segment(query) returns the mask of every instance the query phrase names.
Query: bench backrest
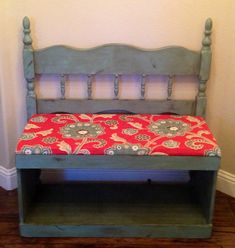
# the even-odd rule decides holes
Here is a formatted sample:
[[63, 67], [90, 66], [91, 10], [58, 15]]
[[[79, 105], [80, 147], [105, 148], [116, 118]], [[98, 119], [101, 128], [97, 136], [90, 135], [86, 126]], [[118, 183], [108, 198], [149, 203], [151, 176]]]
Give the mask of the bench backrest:
[[[23, 40], [24, 44], [23, 54], [24, 64], [24, 73], [27, 84], [27, 108], [28, 118], [35, 113], [51, 113], [56, 112], [83, 113], [116, 112], [126, 111], [136, 113], [169, 113], [195, 115], [205, 116], [206, 100], [206, 83], [209, 77], [211, 58], [211, 41], [212, 19], [207, 19], [205, 25], [204, 37], [202, 43], [202, 47], [200, 51], [193, 51], [183, 47], [175, 46], [163, 48], [155, 50], [146, 50], [131, 46], [120, 44], [109, 44], [90, 49], [77, 49], [65, 46], [52, 46], [47, 48], [34, 50], [32, 46], [32, 39], [30, 35], [30, 22], [28, 16], [23, 19], [24, 36]], [[197, 76], [199, 83], [198, 93], [195, 100], [171, 100], [173, 78], [178, 75], [182, 76], [186, 75]], [[60, 75], [61, 97], [58, 99], [38, 99], [35, 92], [35, 78], [37, 74], [51, 74]], [[163, 100], [145, 100], [145, 89], [146, 77], [149, 75], [161, 75], [168, 76], [167, 99]], [[95, 76], [100, 74], [109, 74], [113, 75], [114, 100], [104, 100], [92, 99], [92, 82]], [[65, 99], [66, 81], [67, 75], [82, 74], [87, 75], [87, 87], [88, 99]], [[140, 83], [141, 99], [127, 100], [119, 99], [119, 83], [121, 75], [128, 75], [135, 74], [140, 76]]]

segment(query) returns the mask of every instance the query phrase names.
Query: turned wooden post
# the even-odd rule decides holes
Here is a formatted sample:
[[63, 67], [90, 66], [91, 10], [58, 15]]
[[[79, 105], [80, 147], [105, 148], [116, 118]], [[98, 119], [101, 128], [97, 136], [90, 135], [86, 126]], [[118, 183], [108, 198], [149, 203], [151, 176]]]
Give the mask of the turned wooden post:
[[205, 26], [204, 37], [202, 41], [201, 58], [201, 63], [199, 75], [199, 87], [198, 94], [196, 98], [196, 115], [199, 115], [205, 117], [206, 107], [206, 100], [207, 102], [206, 95], [206, 83], [209, 78], [211, 62], [211, 39], [212, 25], [212, 21], [209, 17], [206, 21]]
[[32, 45], [32, 39], [30, 35], [30, 22], [28, 17], [24, 17], [23, 22], [23, 34], [24, 32], [23, 42], [24, 46], [23, 51], [23, 58], [24, 72], [24, 76], [27, 82], [27, 94], [26, 98], [27, 110], [27, 118], [29, 118], [34, 114], [36, 113], [36, 101], [35, 86], [34, 79], [35, 81], [34, 61], [34, 53]]
[[171, 75], [169, 75], [168, 79], [167, 94], [167, 99], [168, 101], [171, 100], [172, 93], [173, 83], [173, 76]]
[[88, 100], [91, 100], [92, 98], [92, 83], [94, 78], [94, 74], [90, 74], [89, 76], [88, 74], [87, 85], [87, 96]]
[[141, 79], [141, 100], [145, 100], [145, 88], [146, 84], [145, 86], [146, 80], [146, 75], [144, 74], [142, 74]]
[[120, 75], [119, 74], [115, 74], [114, 85], [114, 99], [117, 100], [118, 100], [119, 96], [119, 79]]
[[66, 75], [62, 74], [60, 76], [60, 85], [61, 95], [61, 99], [65, 99], [65, 89], [66, 91], [65, 87], [66, 79], [65, 81], [65, 76]]

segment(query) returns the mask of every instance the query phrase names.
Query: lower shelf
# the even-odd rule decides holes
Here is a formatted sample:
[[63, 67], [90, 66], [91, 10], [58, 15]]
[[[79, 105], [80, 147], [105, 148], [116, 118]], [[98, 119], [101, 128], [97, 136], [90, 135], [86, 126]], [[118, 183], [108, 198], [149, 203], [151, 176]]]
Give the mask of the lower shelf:
[[60, 236], [101, 237], [181, 237], [203, 238], [209, 237], [211, 233], [211, 225], [208, 224], [201, 207], [192, 193], [188, 184], [182, 185], [135, 184], [93, 183], [83, 183], [81, 184], [74, 184], [40, 185], [35, 196], [26, 213], [23, 222], [20, 227], [22, 236]]

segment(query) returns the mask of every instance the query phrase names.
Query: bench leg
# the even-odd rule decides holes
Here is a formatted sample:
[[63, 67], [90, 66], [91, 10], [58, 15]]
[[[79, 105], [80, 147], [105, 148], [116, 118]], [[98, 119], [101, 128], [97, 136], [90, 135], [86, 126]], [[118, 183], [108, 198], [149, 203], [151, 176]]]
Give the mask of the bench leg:
[[191, 179], [190, 184], [191, 182], [192, 190], [192, 195], [199, 201], [202, 208], [203, 213], [208, 223], [209, 224], [213, 223], [212, 222], [214, 207], [215, 195], [216, 191], [217, 171], [191, 171], [190, 173]]
[[40, 183], [40, 178], [41, 170], [39, 169], [17, 169], [18, 185], [18, 193], [19, 211], [19, 215], [20, 221], [21, 223], [25, 221], [25, 217], [29, 206], [32, 201], [34, 196], [35, 196], [37, 187]]

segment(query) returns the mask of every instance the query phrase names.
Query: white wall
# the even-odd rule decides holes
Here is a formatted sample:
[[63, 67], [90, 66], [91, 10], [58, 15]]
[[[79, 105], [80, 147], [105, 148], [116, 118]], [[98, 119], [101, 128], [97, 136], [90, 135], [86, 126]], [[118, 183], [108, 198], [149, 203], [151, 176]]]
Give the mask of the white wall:
[[[235, 152], [233, 152], [235, 145], [235, 133], [233, 129], [235, 125], [235, 85], [234, 81], [235, 75], [234, 65], [235, 61], [235, 1], [231, 0], [147, 0], [98, 0], [94, 1], [80, 0], [68, 0], [64, 1], [58, 0], [0, 0], [0, 28], [1, 32], [0, 45], [0, 81], [1, 99], [0, 138], [5, 141], [0, 147], [1, 151], [0, 164], [8, 168], [13, 167], [14, 149], [17, 137], [20, 133], [26, 121], [25, 102], [25, 83], [23, 79], [21, 50], [22, 52], [22, 18], [26, 15], [31, 18], [32, 26], [32, 34], [35, 48], [40, 48], [54, 44], [62, 43], [79, 47], [90, 47], [111, 42], [127, 43], [146, 48], [152, 48], [175, 44], [187, 47], [196, 50], [200, 50], [204, 22], [207, 17], [211, 17], [214, 21], [213, 42], [213, 59], [211, 77], [208, 87], [208, 115], [207, 120], [219, 143], [222, 148], [223, 154], [222, 168], [231, 173], [235, 174]], [[178, 95], [190, 97], [194, 94], [196, 85], [192, 84], [193, 90], [189, 91], [188, 84], [185, 82], [178, 86]], [[50, 83], [43, 93], [54, 94]], [[105, 85], [99, 94], [111, 94]], [[157, 93], [151, 90], [150, 92]]]

